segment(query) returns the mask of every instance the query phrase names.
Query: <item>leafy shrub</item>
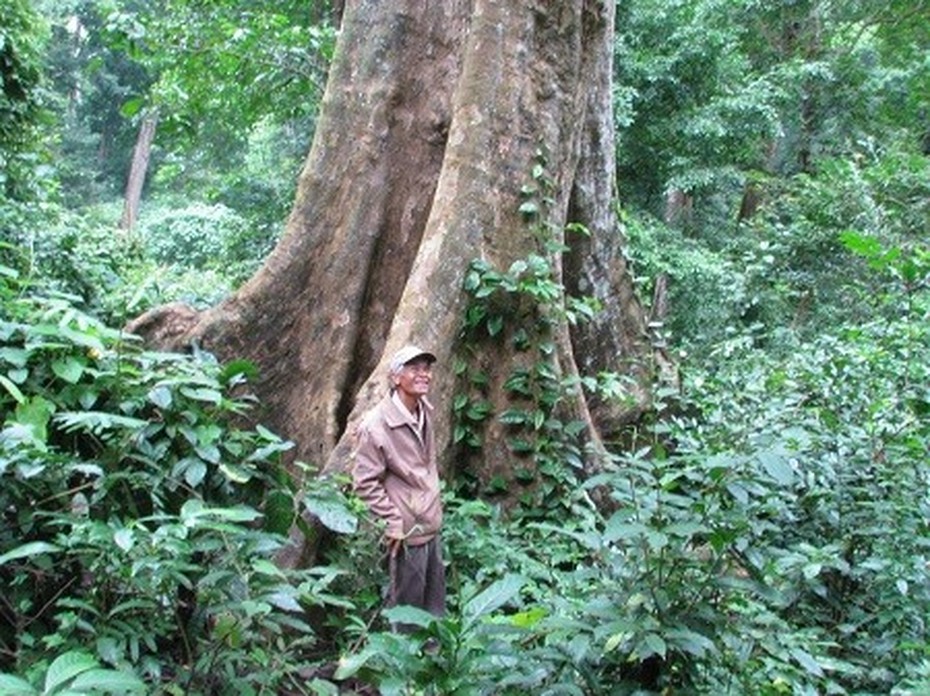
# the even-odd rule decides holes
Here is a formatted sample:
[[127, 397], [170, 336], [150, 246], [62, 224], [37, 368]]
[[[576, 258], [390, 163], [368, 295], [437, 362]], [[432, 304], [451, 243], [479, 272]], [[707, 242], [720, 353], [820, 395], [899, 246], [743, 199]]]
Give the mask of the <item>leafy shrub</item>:
[[[655, 670], [654, 686], [700, 693], [889, 693], [905, 675], [918, 680], [928, 639], [927, 492], [930, 481], [925, 446], [930, 437], [926, 388], [930, 355], [926, 285], [930, 264], [922, 251], [911, 255], [856, 239], [884, 280], [886, 291], [874, 304], [895, 307], [894, 317], [846, 326], [805, 343], [780, 357], [759, 349], [751, 335], [723, 342], [705, 363], [687, 366], [685, 398], [655, 430], [662, 438], [636, 455], [619, 458], [613, 469], [588, 482], [589, 487], [606, 486], [618, 507], [597, 536], [587, 536], [594, 564], [559, 582], [560, 592], [587, 598], [576, 616], [594, 646], [605, 646], [594, 664], [605, 673], [629, 676], [631, 664]], [[906, 282], [895, 288], [894, 275]]]
[[799, 175], [778, 183], [772, 180], [768, 185], [768, 202], [744, 230], [746, 234], [733, 236], [727, 243], [728, 257], [752, 255], [756, 245], [764, 244], [772, 262], [753, 275], [752, 291], [760, 300], [757, 316], [769, 326], [789, 326], [815, 334], [827, 326], [869, 320], [876, 306], [869, 299], [886, 293], [885, 277], [872, 272], [848, 253], [841, 240], [846, 233], [871, 237], [885, 247], [909, 248], [925, 238], [930, 226], [928, 214], [930, 167], [925, 156], [894, 150], [887, 152], [867, 152], [848, 159], [823, 160], [815, 175]]
[[11, 267], [29, 282], [40, 282], [45, 287], [74, 297], [73, 302], [113, 325], [120, 325], [156, 305], [179, 300], [199, 310], [214, 305], [226, 297], [233, 290], [234, 268], [196, 268], [183, 264], [160, 264], [147, 257], [138, 234], [121, 232], [114, 228], [114, 221], [120, 216], [118, 203], [87, 208], [77, 213], [51, 205], [46, 206], [18, 230], [5, 236], [9, 245]]
[[930, 166], [926, 157], [896, 149], [862, 154], [856, 158], [824, 160], [815, 174], [801, 174], [785, 179], [770, 178], [761, 184], [766, 202], [755, 217], [731, 228], [715, 229], [697, 238], [643, 215], [625, 215], [634, 267], [645, 294], [650, 295], [660, 275], [668, 280], [668, 313], [664, 320], [673, 345], [702, 353], [708, 347], [751, 329], [758, 341], [766, 341], [775, 350], [784, 331], [813, 336], [836, 325], [871, 320], [876, 307], [869, 299], [885, 294], [885, 277], [877, 275], [851, 253], [842, 240], [847, 235], [866, 236], [889, 248], [911, 249], [926, 235], [930, 221], [928, 213]]
[[145, 693], [145, 684], [133, 674], [122, 671], [101, 668], [98, 662], [93, 656], [81, 651], [71, 651], [56, 658], [49, 666], [44, 676], [41, 689], [35, 687], [27, 681], [11, 675], [0, 674], [0, 687], [8, 696], [32, 696], [60, 694], [86, 693], [121, 694]]
[[333, 483], [317, 482], [300, 495], [279, 460], [289, 445], [263, 427], [242, 425], [254, 403], [247, 386], [255, 369], [245, 361], [220, 366], [208, 355], [183, 356], [144, 352], [128, 337], [76, 309], [68, 298], [24, 295], [10, 281], [16, 274], [5, 276], [0, 334], [0, 412], [5, 414], [0, 437], [0, 511], [0, 580], [8, 590], [0, 602], [0, 664], [35, 685], [52, 666], [51, 657], [91, 646], [94, 659], [110, 668], [141, 674], [154, 689], [170, 693], [215, 693], [234, 683], [256, 690], [295, 680], [298, 670], [312, 665], [317, 631], [306, 622], [306, 610], [324, 606], [347, 612], [353, 605], [327, 591], [341, 571], [327, 566], [289, 572], [273, 563], [298, 512], [326, 509], [330, 525], [347, 532], [355, 518]]
[[119, 291], [123, 283], [121, 276], [124, 270], [141, 262], [140, 250], [133, 238], [114, 229], [119, 213], [116, 205], [87, 208], [79, 214], [54, 205], [47, 205], [40, 214], [10, 234], [9, 240], [17, 250], [15, 263], [23, 278], [31, 283], [40, 282], [44, 287], [86, 299], [87, 306], [97, 306], [113, 293]]
[[148, 254], [155, 262], [166, 264], [179, 264], [194, 268], [222, 268], [230, 261], [228, 252], [231, 240], [241, 235], [245, 223], [243, 219], [227, 207], [220, 204], [210, 205], [195, 203], [180, 209], [162, 209], [148, 213], [140, 219], [139, 232], [143, 239]]
[[113, 324], [122, 324], [153, 307], [173, 302], [181, 302], [195, 309], [206, 309], [217, 304], [228, 296], [234, 289], [233, 281], [226, 272], [215, 269], [197, 269], [173, 265], [167, 266], [144, 261], [122, 268], [119, 282], [107, 296], [98, 298], [98, 312]]
[[756, 264], [745, 264], [687, 238], [682, 232], [645, 215], [627, 215], [625, 219], [635, 273], [643, 295], [653, 295], [656, 281], [661, 276], [667, 278], [667, 314], [662, 330], [670, 335], [675, 344], [690, 348], [713, 345], [741, 327], [743, 318], [756, 301], [750, 289], [753, 271], [769, 261], [763, 246], [758, 249]]

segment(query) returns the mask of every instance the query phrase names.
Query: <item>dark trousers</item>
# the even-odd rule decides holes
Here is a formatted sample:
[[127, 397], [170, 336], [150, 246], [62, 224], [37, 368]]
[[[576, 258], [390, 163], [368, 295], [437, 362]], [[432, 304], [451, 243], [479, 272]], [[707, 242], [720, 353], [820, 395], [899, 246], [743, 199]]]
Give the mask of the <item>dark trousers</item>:
[[[437, 616], [443, 616], [445, 612], [445, 572], [442, 557], [440, 537], [436, 536], [425, 544], [416, 546], [403, 545], [394, 557], [389, 558], [389, 570], [390, 582], [388, 590], [387, 606], [410, 605], [423, 609]], [[395, 626], [396, 631], [404, 631], [404, 626]]]

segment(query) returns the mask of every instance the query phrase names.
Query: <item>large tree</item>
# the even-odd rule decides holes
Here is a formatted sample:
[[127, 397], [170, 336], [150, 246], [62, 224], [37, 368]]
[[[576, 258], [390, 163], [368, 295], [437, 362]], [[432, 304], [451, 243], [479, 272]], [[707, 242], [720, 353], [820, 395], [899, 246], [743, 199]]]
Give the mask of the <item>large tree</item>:
[[[592, 452], [645, 404], [653, 353], [625, 259], [613, 205], [614, 148], [611, 91], [614, 3], [609, 0], [443, 0], [347, 1], [315, 135], [283, 238], [256, 274], [230, 299], [203, 313], [176, 306], [158, 308], [133, 322], [132, 329], [174, 349], [196, 342], [224, 358], [247, 357], [261, 366], [259, 394], [269, 409], [265, 420], [296, 442], [296, 456], [321, 468], [338, 469], [347, 464], [355, 422], [384, 393], [389, 356], [408, 341], [430, 348], [440, 359], [435, 397], [439, 442], [452, 444], [454, 404], [465, 390], [479, 391], [487, 413], [500, 415], [515, 399], [532, 400], [529, 377], [542, 375], [566, 389], [548, 403], [561, 417], [581, 424]], [[481, 423], [483, 444], [472, 463], [478, 481], [507, 475], [516, 457], [510, 437], [515, 424], [491, 417]], [[572, 386], [577, 377], [609, 373], [626, 377], [623, 399]], [[485, 331], [465, 332], [467, 309], [475, 293], [496, 306], [471, 313], [486, 320]], [[495, 278], [499, 297], [465, 290], [488, 286]], [[590, 319], [572, 323], [582, 306], [597, 307]], [[584, 227], [585, 233], [566, 234], [566, 227]], [[567, 298], [590, 298], [583, 306]], [[526, 427], [541, 427], [536, 415]], [[521, 389], [513, 375], [525, 375]]]

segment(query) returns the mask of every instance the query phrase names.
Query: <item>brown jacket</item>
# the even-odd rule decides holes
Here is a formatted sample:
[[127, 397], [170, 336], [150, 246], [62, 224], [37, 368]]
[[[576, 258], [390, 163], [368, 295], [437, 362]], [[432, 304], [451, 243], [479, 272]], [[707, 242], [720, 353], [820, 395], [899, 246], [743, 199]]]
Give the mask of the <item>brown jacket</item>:
[[424, 400], [420, 401], [426, 415], [425, 435], [422, 443], [416, 433], [416, 421], [387, 396], [369, 413], [360, 426], [352, 470], [355, 491], [375, 515], [386, 522], [386, 537], [403, 539], [410, 545], [422, 545], [437, 535], [442, 523], [442, 510], [438, 470], [436, 462], [433, 429], [429, 404]]

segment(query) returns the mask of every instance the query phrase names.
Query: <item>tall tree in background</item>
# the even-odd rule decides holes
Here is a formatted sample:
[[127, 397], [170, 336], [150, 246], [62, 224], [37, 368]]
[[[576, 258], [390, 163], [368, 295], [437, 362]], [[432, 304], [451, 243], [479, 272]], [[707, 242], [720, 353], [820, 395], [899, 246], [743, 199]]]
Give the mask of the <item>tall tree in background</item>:
[[31, 187], [31, 165], [22, 161], [23, 154], [32, 151], [37, 137], [37, 127], [41, 118], [43, 106], [41, 95], [41, 65], [40, 58], [45, 38], [42, 24], [27, 2], [20, 0], [4, 0], [0, 5], [0, 195], [13, 200], [26, 198]]
[[148, 171], [152, 147], [157, 125], [157, 111], [150, 111], [143, 116], [133, 153], [125, 191], [123, 211], [119, 226], [123, 230], [128, 231], [132, 229], [138, 217], [146, 176]]
[[[611, 81], [614, 2], [592, 0], [435, 2], [358, 0], [347, 4], [316, 132], [284, 236], [258, 273], [229, 300], [202, 314], [178, 306], [158, 308], [133, 322], [132, 329], [175, 349], [196, 342], [224, 358], [248, 357], [261, 366], [260, 396], [268, 406], [271, 425], [296, 442], [298, 458], [334, 470], [347, 464], [355, 422], [383, 394], [389, 356], [405, 342], [424, 345], [438, 355], [438, 442], [451, 443], [456, 360], [467, 364], [461, 375], [478, 375], [480, 396], [495, 415], [504, 412], [514, 393], [513, 375], [543, 372], [569, 388], [558, 398], [561, 412], [583, 424], [590, 443], [615, 430], [646, 402], [652, 352], [623, 255], [612, 204], [614, 157]], [[468, 278], [473, 288], [502, 277], [512, 278], [540, 302], [506, 308], [483, 337], [462, 338], [469, 295], [462, 290]], [[476, 475], [485, 480], [506, 471], [514, 456], [504, 422], [488, 419]], [[632, 377], [626, 400], [588, 399], [575, 378], [608, 371]], [[571, 303], [563, 291], [588, 296], [599, 308], [590, 321], [571, 326]], [[587, 234], [565, 235], [568, 223], [583, 225]], [[545, 326], [544, 336], [528, 336], [526, 326]]]

